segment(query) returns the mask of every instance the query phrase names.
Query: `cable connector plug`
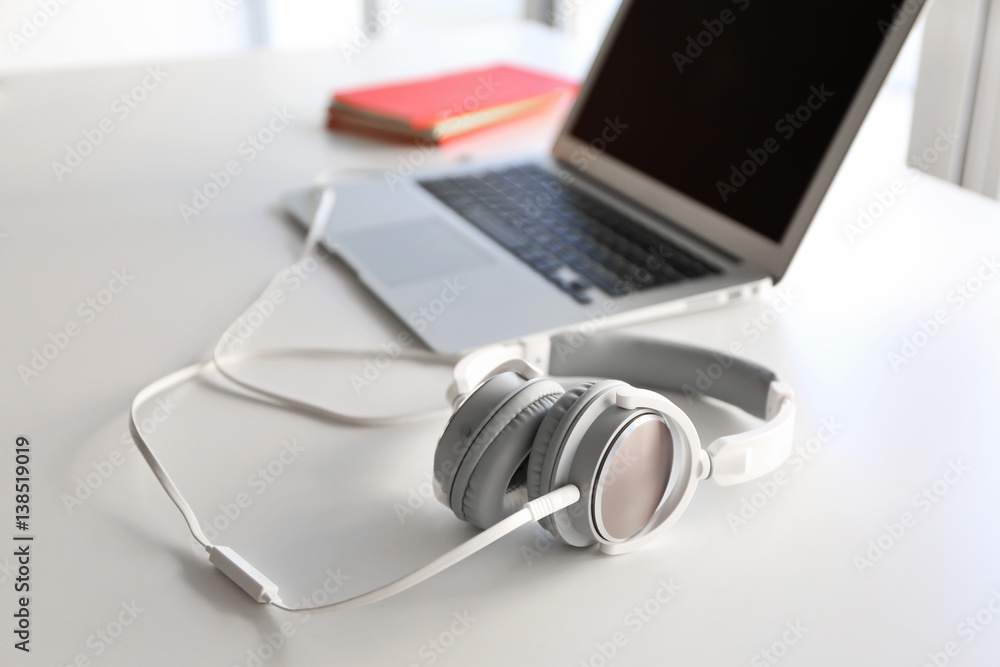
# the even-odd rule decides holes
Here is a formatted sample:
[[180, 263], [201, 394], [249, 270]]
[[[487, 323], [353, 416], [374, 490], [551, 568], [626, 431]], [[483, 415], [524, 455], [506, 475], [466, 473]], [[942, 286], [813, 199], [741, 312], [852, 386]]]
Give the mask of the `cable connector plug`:
[[261, 573], [229, 547], [221, 546], [213, 546], [208, 548], [210, 562], [214, 565], [256, 601], [265, 604], [278, 600], [278, 586]]
[[574, 485], [567, 485], [543, 496], [527, 503], [524, 507], [529, 510], [533, 521], [537, 521], [573, 504], [580, 499], [580, 490]]

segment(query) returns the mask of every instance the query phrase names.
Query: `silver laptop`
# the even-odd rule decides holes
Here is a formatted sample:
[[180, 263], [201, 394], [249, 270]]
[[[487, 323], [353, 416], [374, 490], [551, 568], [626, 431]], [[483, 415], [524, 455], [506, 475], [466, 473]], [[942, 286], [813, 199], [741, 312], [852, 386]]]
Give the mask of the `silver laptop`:
[[[606, 326], [742, 301], [782, 277], [922, 5], [891, 0], [845, 0], [830, 4], [711, 0], [676, 2], [625, 0], [549, 156], [421, 173], [405, 180], [395, 174], [338, 182], [336, 207], [324, 242], [354, 269], [363, 283], [433, 350], [452, 353], [529, 334], [572, 328], [586, 322]], [[311, 219], [314, 195], [301, 192], [286, 199], [285, 208], [299, 222]]]

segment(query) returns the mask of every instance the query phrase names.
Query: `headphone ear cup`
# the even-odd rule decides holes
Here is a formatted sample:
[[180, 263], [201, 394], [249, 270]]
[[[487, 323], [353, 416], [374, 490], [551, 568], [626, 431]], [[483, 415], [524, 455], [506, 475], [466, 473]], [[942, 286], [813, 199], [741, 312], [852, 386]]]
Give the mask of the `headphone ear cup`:
[[434, 493], [438, 500], [448, 507], [452, 506], [451, 493], [458, 470], [475, 436], [493, 413], [526, 384], [526, 380], [514, 372], [506, 372], [489, 378], [466, 398], [454, 412], [438, 442], [434, 455], [433, 482]]
[[529, 499], [523, 477], [523, 472], [536, 432], [547, 412], [558, 399], [558, 394], [546, 394], [517, 411], [516, 415], [493, 436], [484, 428], [483, 436], [489, 439], [473, 469], [464, 490], [456, 489], [462, 496], [461, 518], [484, 530], [521, 509]]
[[[528, 461], [526, 486], [529, 500], [536, 499], [542, 495], [542, 473], [546, 455], [551, 439], [565, 414], [576, 402], [585, 391], [594, 385], [596, 381], [590, 381], [578, 385], [565, 392], [548, 411], [538, 429], [531, 447]], [[554, 528], [551, 524], [550, 517], [545, 517], [539, 523], [551, 533], [556, 535]]]
[[[489, 379], [459, 407], [441, 438], [435, 454], [434, 479], [435, 495], [453, 510], [456, 516], [482, 528], [492, 525], [509, 514], [516, 499], [507, 493], [516, 473], [526, 459], [538, 427], [548, 409], [563, 392], [562, 386], [550, 379], [536, 379], [527, 381], [513, 373], [505, 373]], [[519, 495], [526, 502], [526, 492]]]

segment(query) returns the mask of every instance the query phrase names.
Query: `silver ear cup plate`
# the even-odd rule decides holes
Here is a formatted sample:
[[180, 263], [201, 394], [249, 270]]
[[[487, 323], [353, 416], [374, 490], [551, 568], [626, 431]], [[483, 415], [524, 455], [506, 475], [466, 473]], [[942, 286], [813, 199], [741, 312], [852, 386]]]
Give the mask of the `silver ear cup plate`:
[[[572, 545], [585, 546], [596, 542], [606, 546], [627, 542], [662, 522], [665, 518], [682, 511], [697, 481], [692, 475], [692, 449], [697, 446], [696, 433], [687, 434], [671, 415], [671, 408], [664, 412], [655, 407], [656, 401], [627, 408], [619, 406], [617, 399], [618, 392], [629, 385], [620, 384], [598, 394], [578, 417], [576, 425], [565, 439], [563, 452], [554, 471], [552, 488], [574, 483], [581, 491], [581, 501], [557, 514], [560, 538]], [[643, 488], [631, 490], [621, 486], [617, 492], [601, 487], [612, 473], [634, 477], [627, 482], [644, 484]], [[624, 468], [626, 453], [653, 469], [644, 470], [642, 465]]]
[[[544, 494], [570, 483], [576, 484], [580, 490], [581, 498], [577, 503], [552, 515], [551, 527], [555, 529], [556, 537], [573, 546], [588, 546], [599, 540], [591, 526], [590, 513], [592, 479], [571, 478], [570, 471], [585, 433], [589, 433], [594, 422], [611, 407], [618, 409], [615, 403], [616, 389], [629, 386], [621, 381], [605, 380], [597, 383], [582, 394], [573, 407], [568, 410], [552, 437], [543, 463], [541, 493]], [[596, 464], [599, 459], [595, 459], [590, 473], [596, 471]]]
[[661, 415], [648, 413], [631, 418], [613, 439], [601, 462], [596, 476], [595, 491], [592, 495], [592, 510], [595, 527], [600, 536], [610, 542], [624, 541], [640, 532], [649, 522], [665, 496], [671, 481], [674, 461], [674, 438], [669, 426]]

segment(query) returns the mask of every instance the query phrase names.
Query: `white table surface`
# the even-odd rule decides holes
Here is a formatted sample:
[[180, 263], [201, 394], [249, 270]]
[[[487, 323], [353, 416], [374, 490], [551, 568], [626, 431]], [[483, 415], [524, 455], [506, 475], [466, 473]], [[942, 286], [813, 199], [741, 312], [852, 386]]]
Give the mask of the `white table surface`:
[[[13, 76], [0, 79], [0, 443], [2, 627], [1, 665], [202, 665], [852, 665], [995, 664], [1000, 652], [1000, 454], [996, 424], [1000, 349], [1000, 277], [987, 280], [969, 301], [955, 295], [1000, 249], [1000, 205], [903, 168], [910, 101], [902, 91], [884, 90], [781, 287], [793, 304], [776, 316], [772, 294], [736, 307], [633, 326], [637, 332], [725, 349], [739, 341], [748, 357], [774, 367], [798, 392], [796, 444], [813, 450], [788, 462], [770, 498], [757, 486], [717, 488], [705, 483], [669, 537], [633, 555], [615, 557], [554, 545], [540, 528], [526, 528], [450, 571], [390, 601], [346, 613], [293, 616], [254, 604], [209, 564], [127, 437], [125, 413], [132, 396], [149, 381], [199, 359], [277, 269], [296, 258], [302, 235], [273, 211], [282, 193], [328, 167], [394, 169], [410, 150], [324, 131], [323, 104], [336, 86], [505, 58], [579, 76], [587, 56], [543, 29], [498, 27], [462, 33], [397, 34], [346, 63], [340, 52], [254, 56], [159, 65], [166, 75], [124, 119], [112, 104], [144, 81], [145, 66]], [[280, 584], [285, 601], [296, 602], [326, 587], [338, 597], [360, 592], [418, 566], [474, 533], [428, 495], [431, 456], [445, 417], [408, 427], [357, 430], [266, 407], [201, 381], [176, 390], [150, 438], [203, 521], [224, 527], [224, 539]], [[254, 344], [376, 346], [393, 338], [401, 328], [340, 266], [314, 271], [262, 329]], [[447, 371], [397, 362], [358, 397], [348, 381], [362, 363], [260, 366], [253, 373], [336, 405], [370, 413], [442, 405]], [[20, 433], [32, 442], [31, 654], [13, 648], [13, 447]], [[545, 149], [559, 121], [550, 113], [456, 143], [427, 158], [431, 163]], [[242, 160], [242, 171], [201, 214], [185, 224], [177, 208], [229, 160]], [[107, 117], [115, 129], [61, 182], [51, 164]], [[296, 116], [251, 163], [239, 151], [240, 143], [266, 125], [276, 108]], [[686, 402], [705, 442], [743, 423], [717, 408]], [[844, 228], [897, 180], [901, 196], [853, 243]], [[78, 331], [37, 376], [22, 378], [19, 369], [69, 324]], [[940, 310], [947, 319], [908, 362], [894, 369], [890, 357]], [[757, 513], [734, 530], [732, 518], [753, 501]], [[119, 294], [103, 293], [118, 270], [128, 281]], [[86, 299], [105, 299], [101, 312], [89, 312]], [[876, 561], [870, 540], [889, 548]]]

